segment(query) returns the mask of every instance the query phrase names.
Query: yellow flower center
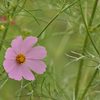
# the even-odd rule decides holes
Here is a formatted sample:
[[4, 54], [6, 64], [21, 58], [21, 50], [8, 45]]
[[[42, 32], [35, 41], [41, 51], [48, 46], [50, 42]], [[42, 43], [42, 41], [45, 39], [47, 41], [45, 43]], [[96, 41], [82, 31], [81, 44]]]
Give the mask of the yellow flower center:
[[18, 54], [16, 58], [16, 61], [20, 64], [21, 64], [25, 63], [26, 59], [26, 57], [22, 54]]

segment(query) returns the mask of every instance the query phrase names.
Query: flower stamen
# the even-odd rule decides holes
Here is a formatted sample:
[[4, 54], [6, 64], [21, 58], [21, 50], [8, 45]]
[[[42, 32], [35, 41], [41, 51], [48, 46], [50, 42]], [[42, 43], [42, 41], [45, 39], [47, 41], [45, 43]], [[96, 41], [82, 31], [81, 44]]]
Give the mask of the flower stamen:
[[21, 64], [25, 63], [26, 59], [26, 57], [22, 54], [18, 54], [16, 58], [16, 61], [20, 64]]

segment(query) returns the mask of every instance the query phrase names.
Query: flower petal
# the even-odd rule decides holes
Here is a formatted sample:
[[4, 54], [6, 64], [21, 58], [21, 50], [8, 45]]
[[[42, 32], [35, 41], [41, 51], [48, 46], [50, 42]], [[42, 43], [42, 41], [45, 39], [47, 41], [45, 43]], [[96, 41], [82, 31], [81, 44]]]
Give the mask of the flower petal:
[[21, 64], [16, 64], [13, 68], [9, 73], [9, 75], [8, 73], [9, 77], [19, 81], [22, 79], [21, 68], [22, 67]]
[[16, 54], [13, 49], [9, 47], [6, 52], [5, 57], [7, 60], [16, 59]]
[[26, 38], [25, 38], [22, 44], [22, 50], [21, 51], [25, 53], [30, 49], [31, 49], [32, 46], [36, 43], [38, 38], [30, 36]]
[[25, 64], [28, 66], [26, 67], [28, 67], [35, 72], [39, 74], [44, 74], [42, 73], [46, 71], [45, 67], [46, 69], [46, 66], [44, 62], [39, 60], [33, 59], [35, 60], [29, 60], [27, 59]]
[[22, 42], [22, 38], [23, 37], [19, 36], [13, 40], [11, 44], [13, 49], [17, 54], [20, 53], [21, 53]]
[[35, 78], [31, 71], [29, 70], [25, 64], [22, 64], [21, 69], [21, 73], [23, 77], [27, 80], [33, 80], [31, 81], [35, 80]]
[[47, 52], [44, 47], [40, 46], [36, 46], [38, 47], [33, 47], [32, 50], [31, 48], [29, 52], [25, 54], [27, 59], [42, 59], [46, 57], [46, 54]]
[[7, 17], [5, 16], [0, 18], [0, 22], [3, 22], [7, 20]]
[[5, 60], [3, 63], [4, 68], [6, 72], [10, 72], [16, 64], [16, 61], [14, 60]]

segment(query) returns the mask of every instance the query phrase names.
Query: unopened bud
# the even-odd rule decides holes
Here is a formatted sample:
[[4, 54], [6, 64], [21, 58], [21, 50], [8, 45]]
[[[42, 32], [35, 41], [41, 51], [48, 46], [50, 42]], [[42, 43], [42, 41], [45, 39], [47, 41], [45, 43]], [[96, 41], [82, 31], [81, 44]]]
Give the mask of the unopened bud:
[[30, 30], [25, 29], [24, 28], [23, 33], [27, 35], [31, 33]]
[[5, 30], [5, 26], [4, 25], [0, 25], [0, 31], [1, 31]]
[[10, 23], [12, 20], [11, 16], [10, 15], [9, 17]]
[[10, 3], [13, 8], [17, 7], [16, 6], [16, 3], [14, 2], [12, 2]]

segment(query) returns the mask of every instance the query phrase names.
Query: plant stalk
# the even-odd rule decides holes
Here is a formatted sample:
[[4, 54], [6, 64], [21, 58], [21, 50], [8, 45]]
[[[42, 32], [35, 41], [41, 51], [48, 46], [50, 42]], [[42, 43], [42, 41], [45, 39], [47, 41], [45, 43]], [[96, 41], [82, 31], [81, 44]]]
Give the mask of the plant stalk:
[[[44, 28], [37, 37], [38, 39], [48, 27], [60, 14], [75, 4], [80, 0], [76, 0], [76, 1], [70, 4], [70, 5], [63, 9], [63, 7], [64, 7], [66, 2], [64, 2], [64, 3], [59, 11], [51, 20]], [[66, 1], [67, 0], [65, 0], [65, 1]]]
[[80, 100], [84, 100], [83, 99], [88, 90], [91, 85], [91, 84], [96, 76], [99, 70], [98, 68], [97, 68], [94, 73], [88, 84], [83, 93], [80, 99]]
[[[1, 39], [0, 48], [0, 52], [2, 48], [2, 46], [3, 44], [7, 33], [11, 22], [9, 16], [10, 18], [9, 14], [9, 10], [8, 9], [7, 22], [6, 27], [4, 31], [3, 35]], [[13, 19], [14, 13], [16, 10], [18, 6], [19, 5], [16, 5], [14, 9], [13, 8], [13, 12], [11, 16], [11, 19]], [[19, 3], [19, 0], [17, 0], [17, 4]], [[8, 1], [8, 8], [10, 4]], [[24, 4], [26, 3], [26, 0], [25, 0]], [[23, 5], [23, 6], [24, 6], [24, 5]]]
[[[92, 25], [93, 19], [96, 11], [97, 3], [98, 5], [98, 0], [95, 0], [95, 1], [93, 9], [90, 20], [89, 21], [88, 26], [87, 28], [86, 22], [84, 17], [83, 12], [81, 1], [82, 0], [79, 0], [81, 10], [83, 19], [87, 32], [85, 35], [85, 37], [82, 51], [82, 55], [84, 55], [84, 52], [88, 42], [88, 35], [89, 37], [91, 42], [98, 54], [100, 53], [98, 51], [94, 44], [94, 42], [93, 42], [89, 32], [88, 27], [90, 27]], [[79, 89], [79, 84], [81, 77], [82, 69], [83, 63], [84, 65], [84, 61], [85, 60], [81, 59], [79, 65], [79, 69], [78, 70], [76, 82], [75, 87], [75, 96], [76, 100], [77, 100], [78, 93]]]

